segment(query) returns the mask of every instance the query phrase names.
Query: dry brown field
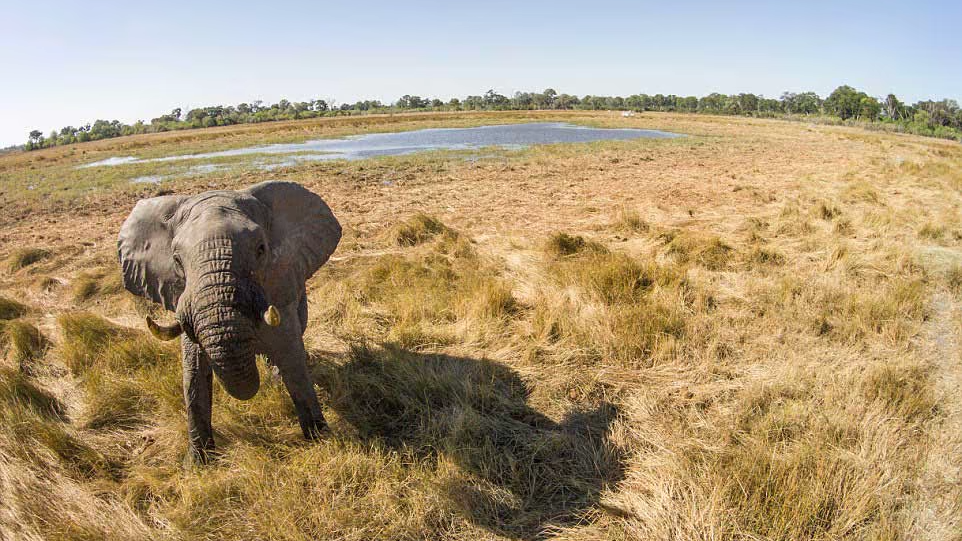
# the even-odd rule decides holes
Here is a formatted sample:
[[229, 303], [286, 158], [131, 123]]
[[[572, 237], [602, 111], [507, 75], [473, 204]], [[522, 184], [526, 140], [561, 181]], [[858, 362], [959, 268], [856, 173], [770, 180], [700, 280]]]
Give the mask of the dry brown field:
[[[0, 156], [0, 538], [5, 539], [777, 539], [962, 539], [962, 144], [942, 140], [776, 120], [647, 113], [628, 118], [600, 112], [513, 112], [336, 118], [148, 135]], [[261, 360], [264, 384], [255, 399], [241, 403], [216, 390], [213, 423], [221, 454], [211, 466], [185, 468], [186, 432], [178, 347], [151, 339], [142, 316], [163, 311], [122, 291], [116, 257], [117, 230], [139, 197], [244, 187], [268, 179], [295, 180], [325, 198], [345, 228], [336, 256], [308, 283], [311, 316], [306, 335], [312, 373], [332, 431], [320, 443], [303, 442], [288, 394]], [[159, 162], [103, 168], [76, 168], [110, 156], [156, 156], [369, 132], [546, 120], [686, 133], [686, 138], [545, 146], [476, 155], [439, 152], [357, 161], [314, 162], [264, 171], [245, 158], [223, 159], [224, 169], [191, 175], [184, 164]], [[147, 174], [170, 178], [157, 185], [129, 182]]]

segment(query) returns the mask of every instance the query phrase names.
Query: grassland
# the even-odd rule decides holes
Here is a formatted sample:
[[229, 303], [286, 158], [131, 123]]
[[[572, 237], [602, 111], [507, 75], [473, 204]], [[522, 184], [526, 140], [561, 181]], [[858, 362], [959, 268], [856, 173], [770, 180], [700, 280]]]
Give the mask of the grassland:
[[[141, 136], [0, 157], [0, 323], [5, 360], [0, 378], [0, 538], [27, 539], [962, 539], [962, 148], [956, 143], [840, 127], [726, 117], [648, 114], [627, 118], [607, 113], [508, 113], [333, 119]], [[306, 335], [311, 369], [333, 432], [319, 443], [302, 442], [287, 393], [262, 364], [264, 387], [254, 400], [239, 403], [217, 390], [213, 422], [223, 457], [204, 469], [184, 469], [185, 427], [177, 347], [150, 340], [139, 321], [157, 308], [121, 292], [114, 254], [117, 230], [137, 198], [167, 191], [188, 193], [244, 186], [270, 178], [294, 179], [325, 197], [346, 228], [337, 256], [309, 282], [311, 318]], [[354, 162], [307, 163], [266, 172], [241, 159], [218, 171], [174, 178], [157, 186], [130, 184], [134, 177], [168, 172], [164, 163], [77, 170], [77, 165], [116, 155], [158, 156], [350, 133], [548, 119], [689, 133], [688, 138], [537, 147], [468, 161], [442, 152]]]

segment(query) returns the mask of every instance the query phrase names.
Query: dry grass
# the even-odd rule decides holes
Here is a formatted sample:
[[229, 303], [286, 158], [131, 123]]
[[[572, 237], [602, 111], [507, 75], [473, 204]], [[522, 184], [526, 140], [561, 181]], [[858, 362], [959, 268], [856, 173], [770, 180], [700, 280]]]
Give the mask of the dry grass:
[[414, 246], [422, 243], [440, 234], [450, 233], [450, 230], [442, 223], [435, 218], [422, 213], [417, 213], [406, 221], [398, 225], [393, 232], [393, 236], [395, 241], [398, 246]]
[[962, 265], [956, 265], [946, 271], [946, 278], [947, 284], [950, 290], [957, 295], [962, 295]]
[[116, 295], [124, 291], [121, 274], [115, 269], [97, 269], [97, 270], [80, 273], [74, 280], [72, 289], [73, 299], [75, 303], [80, 304], [96, 297], [112, 295]]
[[18, 318], [26, 314], [28, 310], [27, 306], [15, 300], [0, 296], [0, 320], [10, 320]]
[[668, 242], [668, 248], [667, 253], [681, 263], [693, 263], [704, 267], [710, 270], [722, 270], [728, 267], [731, 261], [734, 249], [715, 235], [699, 233], [688, 231], [678, 231], [669, 233], [664, 236]]
[[581, 236], [575, 235], [573, 236], [563, 232], [557, 232], [550, 237], [545, 245], [545, 251], [549, 254], [555, 256], [569, 256], [585, 252], [607, 253], [607, 249], [600, 243], [588, 240]]
[[19, 248], [13, 251], [6, 259], [4, 263], [8, 273], [14, 273], [33, 264], [48, 258], [52, 255], [50, 251], [42, 248], [31, 247], [27, 248]]
[[624, 206], [618, 212], [616, 219], [612, 222], [611, 226], [616, 229], [628, 233], [646, 233], [650, 228], [650, 226], [637, 209]]
[[[178, 346], [156, 342], [139, 327], [145, 306], [121, 291], [113, 250], [117, 230], [138, 192], [112, 187], [70, 201], [71, 215], [47, 209], [9, 227], [10, 246], [44, 245], [59, 256], [0, 278], [0, 306], [5, 364], [0, 371], [0, 537], [17, 539], [942, 539], [960, 529], [962, 489], [950, 481], [962, 465], [957, 366], [962, 284], [958, 214], [962, 151], [950, 143], [842, 128], [758, 120], [688, 116], [531, 113], [539, 118], [666, 129], [692, 134], [692, 138], [538, 148], [477, 162], [426, 154], [358, 162], [308, 163], [269, 174], [304, 183], [327, 198], [348, 232], [335, 258], [308, 284], [310, 369], [333, 431], [320, 443], [303, 442], [285, 387], [259, 359], [263, 388], [252, 401], [238, 402], [216, 387], [213, 420], [221, 456], [207, 468], [184, 469], [185, 431]], [[231, 133], [244, 142], [293, 137], [293, 124], [125, 140], [48, 151], [43, 163], [34, 156], [1, 157], [0, 169], [27, 178], [27, 168], [61, 170], [134, 147], [148, 153], [226, 147]], [[176, 184], [184, 192], [248, 185], [269, 173], [247, 172]], [[347, 119], [303, 126], [312, 134], [375, 130], [374, 119], [352, 127]]]
[[7, 324], [3, 330], [5, 334], [4, 342], [9, 349], [9, 360], [14, 364], [20, 367], [21, 371], [30, 372], [32, 363], [42, 357], [44, 352], [48, 345], [47, 340], [35, 325], [20, 320], [16, 320]]
[[947, 233], [947, 227], [943, 224], [938, 224], [927, 222], [918, 230], [918, 236], [924, 239], [937, 240], [942, 239]]

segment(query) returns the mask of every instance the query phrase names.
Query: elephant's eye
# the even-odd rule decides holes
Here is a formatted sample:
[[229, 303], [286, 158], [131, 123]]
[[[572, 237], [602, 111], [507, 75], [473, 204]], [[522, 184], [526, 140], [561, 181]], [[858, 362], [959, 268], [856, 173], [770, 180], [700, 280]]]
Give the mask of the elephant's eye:
[[176, 270], [180, 276], [184, 276], [183, 265], [180, 257], [178, 254], [174, 254], [173, 259], [175, 264]]
[[257, 257], [259, 258], [263, 257], [266, 252], [266, 247], [263, 243], [258, 246], [257, 251]]

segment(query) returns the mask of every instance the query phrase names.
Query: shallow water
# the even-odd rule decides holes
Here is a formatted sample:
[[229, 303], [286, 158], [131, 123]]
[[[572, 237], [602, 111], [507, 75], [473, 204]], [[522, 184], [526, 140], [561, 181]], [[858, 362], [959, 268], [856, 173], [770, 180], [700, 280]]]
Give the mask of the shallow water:
[[655, 130], [590, 128], [566, 123], [524, 123], [466, 128], [441, 128], [392, 133], [381, 133], [353, 136], [341, 139], [324, 139], [295, 143], [248, 147], [208, 153], [180, 155], [149, 159], [139, 159], [135, 157], [114, 157], [88, 164], [82, 167], [110, 166], [133, 163], [226, 157], [251, 154], [292, 155], [279, 163], [270, 163], [268, 167], [292, 165], [302, 161], [317, 161], [341, 159], [355, 160], [378, 156], [401, 155], [430, 150], [472, 150], [488, 147], [498, 147], [506, 149], [520, 149], [531, 145], [561, 143], [578, 143], [608, 140], [629, 140], [643, 138], [675, 138], [683, 135]]
[[134, 178], [130, 180], [131, 183], [140, 184], [158, 184], [164, 180], [164, 176], [158, 175], [148, 175]]

